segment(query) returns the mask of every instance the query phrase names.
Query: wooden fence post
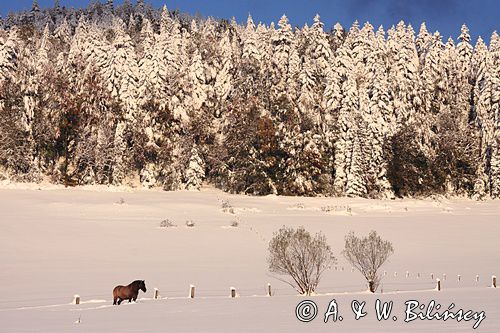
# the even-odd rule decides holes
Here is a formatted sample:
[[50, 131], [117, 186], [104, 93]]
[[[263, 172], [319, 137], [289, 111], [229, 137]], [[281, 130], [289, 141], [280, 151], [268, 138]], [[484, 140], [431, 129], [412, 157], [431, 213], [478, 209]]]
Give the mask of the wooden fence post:
[[461, 280], [461, 275], [460, 274], [456, 277], [458, 278], [458, 282], [462, 281]]
[[496, 276], [492, 276], [492, 288], [496, 288], [497, 286], [497, 280]]
[[190, 298], [194, 298], [195, 296], [195, 287], [194, 285], [190, 285], [189, 299]]
[[476, 275], [476, 282], [479, 282], [479, 275]]
[[157, 299], [161, 298], [159, 296], [159, 290], [156, 288], [154, 288], [154, 294], [153, 299], [157, 300]]
[[230, 294], [231, 298], [235, 298], [236, 296], [236, 289], [233, 287], [231, 287], [230, 290]]
[[437, 291], [441, 291], [441, 282], [439, 278], [437, 280], [436, 278], [437, 286]]
[[80, 304], [80, 296], [78, 295], [74, 295], [73, 304], [78, 305]]
[[267, 296], [272, 296], [271, 284], [269, 282], [267, 285]]
[[434, 273], [431, 273], [431, 279], [434, 280]]

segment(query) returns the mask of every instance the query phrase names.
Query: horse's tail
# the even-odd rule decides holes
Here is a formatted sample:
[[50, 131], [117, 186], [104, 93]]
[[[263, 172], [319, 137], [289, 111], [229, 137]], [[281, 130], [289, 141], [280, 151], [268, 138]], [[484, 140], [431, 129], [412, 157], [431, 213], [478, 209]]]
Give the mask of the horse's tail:
[[119, 291], [121, 287], [122, 286], [116, 286], [113, 290], [113, 297], [116, 297], [119, 292]]
[[113, 290], [112, 295], [113, 301], [113, 305], [119, 304], [117, 302], [119, 298], [119, 291], [121, 286], [116, 286]]

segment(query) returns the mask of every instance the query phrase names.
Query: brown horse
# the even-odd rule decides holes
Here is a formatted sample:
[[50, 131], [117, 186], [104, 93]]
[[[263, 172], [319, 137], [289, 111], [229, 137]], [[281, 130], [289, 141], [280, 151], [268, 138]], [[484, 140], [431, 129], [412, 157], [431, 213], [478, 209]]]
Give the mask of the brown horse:
[[129, 300], [129, 304], [132, 300], [136, 302], [139, 290], [146, 292], [145, 280], [137, 280], [126, 286], [120, 286], [122, 285], [116, 286], [113, 290], [113, 305], [120, 305], [123, 300]]

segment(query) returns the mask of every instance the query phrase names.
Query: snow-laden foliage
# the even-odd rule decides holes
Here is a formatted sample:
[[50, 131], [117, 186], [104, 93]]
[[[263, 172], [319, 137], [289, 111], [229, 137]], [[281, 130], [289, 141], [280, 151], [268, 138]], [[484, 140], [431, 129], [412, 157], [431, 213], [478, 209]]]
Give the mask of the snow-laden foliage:
[[500, 40], [494, 32], [488, 46], [480, 37], [473, 47], [468, 27], [463, 25], [454, 40], [429, 31], [424, 22], [416, 35], [412, 26], [401, 21], [387, 30], [356, 22], [349, 29], [337, 24], [331, 29], [324, 26], [318, 14], [309, 26], [294, 29], [285, 14], [276, 24], [256, 23], [250, 15], [243, 26], [234, 21], [196, 18], [167, 8], [155, 9], [143, 1], [115, 6], [112, 1], [94, 2], [85, 9], [69, 9], [56, 4], [53, 8], [41, 9], [35, 0], [30, 11], [12, 14], [0, 22], [0, 177], [21, 181], [49, 181], [68, 184], [127, 184], [168, 189], [199, 189], [205, 181], [228, 191], [251, 194], [330, 195], [386, 198], [432, 194], [465, 195], [477, 198], [500, 197]]

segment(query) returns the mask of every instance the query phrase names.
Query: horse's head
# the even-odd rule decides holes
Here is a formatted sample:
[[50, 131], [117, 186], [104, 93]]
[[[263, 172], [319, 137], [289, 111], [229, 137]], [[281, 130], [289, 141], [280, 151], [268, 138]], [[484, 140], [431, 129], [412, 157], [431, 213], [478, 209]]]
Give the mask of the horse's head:
[[144, 280], [140, 280], [139, 289], [143, 291], [144, 292], [148, 291], [147, 290], [146, 287], [145, 282]]

